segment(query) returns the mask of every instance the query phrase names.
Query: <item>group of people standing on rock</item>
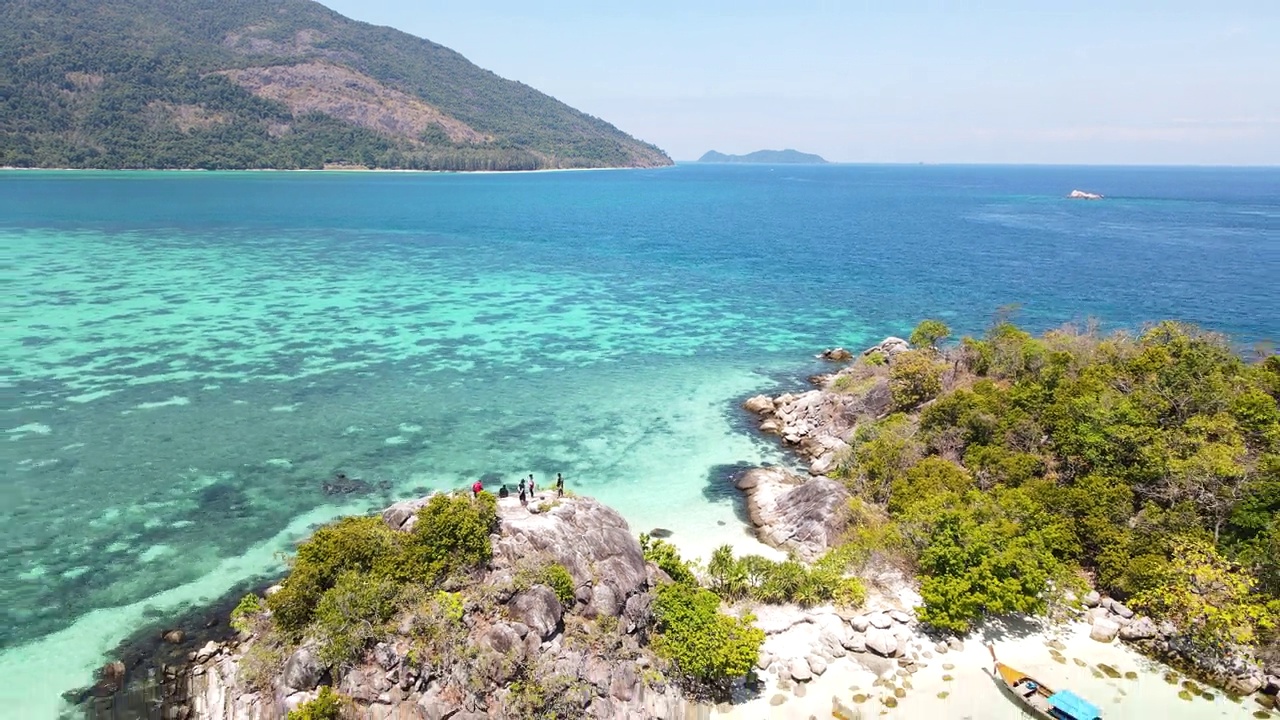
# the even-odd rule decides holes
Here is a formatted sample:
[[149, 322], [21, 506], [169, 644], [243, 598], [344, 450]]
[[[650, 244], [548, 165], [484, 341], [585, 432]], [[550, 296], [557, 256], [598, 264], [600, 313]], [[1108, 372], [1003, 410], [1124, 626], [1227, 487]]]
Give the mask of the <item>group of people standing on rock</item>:
[[[527, 505], [529, 499], [534, 496], [536, 486], [534, 476], [531, 472], [527, 478], [521, 477], [518, 486], [518, 496], [522, 505]], [[561, 473], [557, 473], [554, 487], [558, 498], [563, 497], [564, 487], [564, 481]], [[477, 480], [472, 487], [473, 497], [477, 497], [484, 489], [481, 481]], [[500, 487], [498, 494], [498, 498], [506, 498], [511, 495], [504, 482]]]

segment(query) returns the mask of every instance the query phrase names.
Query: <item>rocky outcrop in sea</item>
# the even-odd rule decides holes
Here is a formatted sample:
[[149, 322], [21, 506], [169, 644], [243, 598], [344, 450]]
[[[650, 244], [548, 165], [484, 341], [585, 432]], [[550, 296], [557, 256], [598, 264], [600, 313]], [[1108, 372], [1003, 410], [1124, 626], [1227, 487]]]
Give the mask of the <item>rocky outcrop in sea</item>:
[[[555, 499], [538, 497], [525, 508], [514, 498], [498, 500], [499, 530], [491, 538], [494, 559], [474, 582], [495, 601], [489, 611], [468, 606], [459, 647], [469, 648], [473, 656], [443, 670], [414, 657], [408, 640], [418, 619], [410, 615], [397, 618], [398, 630], [364, 654], [358, 663], [336, 674], [320, 662], [314, 646], [305, 642], [292, 652], [266, 688], [252, 686], [245, 671], [259, 638], [249, 633], [220, 642], [212, 640], [189, 653], [183, 666], [170, 665], [149, 681], [164, 718], [211, 720], [265, 720], [277, 718], [316, 696], [319, 685], [328, 684], [354, 700], [357, 716], [370, 719], [473, 720], [513, 717], [510, 707], [517, 677], [554, 678], [573, 689], [562, 696], [587, 718], [676, 718], [685, 704], [677, 688], [666, 680], [646, 642], [653, 620], [650, 608], [659, 570], [645, 562], [638, 540], [619, 513], [594, 500], [582, 497]], [[523, 564], [537, 557], [563, 564], [574, 580], [574, 600], [566, 606], [546, 584], [519, 589], [515, 579]], [[426, 499], [402, 501], [381, 513], [389, 528], [405, 531], [412, 527], [416, 511]]]

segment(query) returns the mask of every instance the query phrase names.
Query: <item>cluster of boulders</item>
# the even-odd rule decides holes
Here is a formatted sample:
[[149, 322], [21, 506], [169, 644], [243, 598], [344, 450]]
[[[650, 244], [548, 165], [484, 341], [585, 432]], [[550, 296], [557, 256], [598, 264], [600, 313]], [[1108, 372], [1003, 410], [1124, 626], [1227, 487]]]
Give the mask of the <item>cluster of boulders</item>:
[[1102, 595], [1096, 591], [1091, 591], [1081, 599], [1086, 609], [1085, 618], [1091, 623], [1090, 636], [1094, 641], [1111, 644], [1116, 638], [1140, 647], [1149, 654], [1178, 661], [1182, 665], [1189, 664], [1214, 682], [1235, 695], [1246, 696], [1256, 692], [1274, 697], [1280, 690], [1280, 667], [1261, 668], [1257, 664], [1236, 658], [1225, 658], [1217, 654], [1207, 655], [1197, 649], [1175, 625], [1166, 621], [1157, 623], [1150, 618], [1137, 613], [1119, 601]]
[[837, 544], [847, 527], [849, 492], [842, 483], [823, 477], [800, 477], [782, 468], [764, 467], [747, 470], [737, 478], [736, 487], [744, 492], [747, 515], [761, 541], [773, 547], [794, 552], [801, 560], [814, 561], [830, 547]]
[[752, 397], [743, 404], [746, 409], [761, 416], [760, 431], [779, 435], [785, 444], [792, 447], [810, 461], [809, 470], [812, 475], [823, 475], [835, 469], [838, 460], [849, 448], [848, 442], [857, 417], [857, 398], [817, 389], [795, 395], [788, 393], [773, 398], [763, 395]]
[[877, 354], [881, 354], [887, 358], [891, 358], [896, 355], [911, 350], [910, 344], [905, 340], [892, 336], [886, 338], [879, 343], [864, 350], [862, 354], [865, 357]]
[[[853, 431], [860, 421], [880, 417], [890, 409], [891, 398], [886, 371], [862, 364], [854, 364], [830, 375], [819, 375], [813, 380], [821, 387], [802, 393], [787, 393], [776, 396], [757, 395], [743, 402], [744, 409], [761, 416], [760, 431], [780, 436], [785, 445], [793, 449], [809, 462], [809, 472], [813, 475], [825, 475], [836, 469], [838, 462], [849, 449]], [[906, 341], [891, 337], [864, 351], [863, 356], [881, 354], [887, 359], [910, 349]], [[842, 347], [824, 351], [819, 357], [834, 361], [847, 361], [854, 357]], [[842, 391], [842, 385], [856, 387], [856, 392]]]
[[[400, 617], [398, 632], [375, 646], [359, 663], [335, 676], [321, 663], [315, 646], [306, 642], [291, 653], [269, 690], [249, 688], [241, 670], [256, 638], [249, 637], [223, 644], [211, 642], [189, 656], [186, 700], [171, 716], [219, 720], [263, 720], [276, 717], [317, 696], [319, 684], [330, 684], [356, 702], [360, 717], [375, 720], [394, 718], [473, 720], [508, 717], [507, 701], [520, 672], [542, 682], [555, 677], [573, 688], [571, 699], [586, 718], [677, 718], [685, 704], [677, 688], [664, 679], [642, 639], [652, 623], [652, 592], [661, 571], [645, 561], [637, 540], [619, 514], [590, 498], [540, 499], [527, 508], [514, 499], [499, 500], [500, 530], [491, 537], [495, 557], [480, 583], [496, 603], [493, 613], [469, 610], [463, 620], [466, 636], [461, 644], [474, 655], [454, 668], [432, 670], [408, 651], [416, 617]], [[550, 586], [521, 587], [515, 581], [523, 562], [540, 556], [562, 564], [573, 578], [576, 598], [566, 607]], [[428, 497], [392, 505], [382, 515], [392, 529], [409, 530]]]
[[778, 682], [806, 682], [824, 673], [836, 659], [850, 656], [878, 674], [894, 674], [904, 677], [914, 674], [948, 651], [963, 651], [963, 642], [953, 637], [938, 641], [920, 633], [916, 619], [911, 613], [898, 609], [877, 609], [848, 617], [831, 610], [800, 611], [786, 607], [762, 607], [756, 609], [756, 625], [767, 634], [756, 666], [760, 671], [774, 676]]

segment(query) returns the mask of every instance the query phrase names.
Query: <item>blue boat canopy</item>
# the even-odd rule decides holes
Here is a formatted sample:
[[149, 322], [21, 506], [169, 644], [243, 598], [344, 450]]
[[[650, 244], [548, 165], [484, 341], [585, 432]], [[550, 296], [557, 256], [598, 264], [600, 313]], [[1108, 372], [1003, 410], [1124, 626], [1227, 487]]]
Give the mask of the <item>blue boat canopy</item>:
[[1048, 698], [1048, 703], [1058, 712], [1058, 716], [1072, 720], [1100, 720], [1100, 712], [1097, 707], [1069, 690], [1062, 690], [1055, 693]]

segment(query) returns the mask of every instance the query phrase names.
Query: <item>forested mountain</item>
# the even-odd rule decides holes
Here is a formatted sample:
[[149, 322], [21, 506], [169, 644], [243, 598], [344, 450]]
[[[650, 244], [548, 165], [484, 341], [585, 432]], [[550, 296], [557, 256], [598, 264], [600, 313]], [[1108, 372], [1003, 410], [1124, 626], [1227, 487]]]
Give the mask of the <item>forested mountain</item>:
[[111, 168], [314, 168], [333, 163], [377, 167], [456, 170], [655, 166], [671, 164], [663, 152], [521, 83], [507, 80], [479, 67], [452, 50], [396, 30], [350, 20], [310, 0], [3, 0], [0, 4], [0, 166]]
[[826, 160], [818, 155], [800, 152], [793, 149], [783, 150], [761, 150], [743, 155], [730, 155], [714, 151], [709, 151], [700, 158], [698, 162], [715, 163], [750, 163], [773, 164], [828, 164]]

